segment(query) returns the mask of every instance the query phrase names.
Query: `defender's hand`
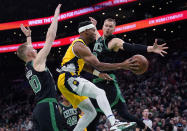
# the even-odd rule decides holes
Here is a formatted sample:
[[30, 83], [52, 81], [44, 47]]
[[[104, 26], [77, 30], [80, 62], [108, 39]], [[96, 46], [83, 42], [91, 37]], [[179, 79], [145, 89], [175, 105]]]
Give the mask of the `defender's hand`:
[[100, 73], [99, 76], [99, 78], [101, 78], [105, 80], [113, 80], [108, 74], [104, 73]]
[[60, 12], [60, 9], [62, 4], [58, 4], [58, 6], [56, 8], [55, 12], [54, 17], [59, 16]]
[[97, 19], [96, 21], [93, 17], [89, 17], [89, 18], [93, 25], [95, 25], [96, 28], [97, 23]]
[[155, 41], [152, 47], [152, 52], [157, 53], [155, 54], [160, 54], [161, 56], [165, 56], [163, 55], [168, 53], [164, 50], [168, 49], [168, 48], [166, 45], [165, 47], [166, 43], [159, 45], [158, 44], [158, 39], [155, 39]]
[[31, 36], [31, 31], [29, 27], [26, 27], [22, 24], [21, 23], [20, 27], [22, 31], [26, 37]]

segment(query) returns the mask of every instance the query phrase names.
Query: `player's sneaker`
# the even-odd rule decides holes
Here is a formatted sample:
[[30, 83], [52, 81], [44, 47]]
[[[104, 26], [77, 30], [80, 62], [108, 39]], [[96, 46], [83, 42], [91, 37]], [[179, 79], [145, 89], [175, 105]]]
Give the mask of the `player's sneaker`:
[[134, 128], [136, 126], [136, 122], [131, 122], [127, 123], [129, 122], [124, 122], [116, 121], [114, 125], [110, 128], [110, 131], [114, 131], [118, 129], [123, 129], [123, 131], [124, 131]]

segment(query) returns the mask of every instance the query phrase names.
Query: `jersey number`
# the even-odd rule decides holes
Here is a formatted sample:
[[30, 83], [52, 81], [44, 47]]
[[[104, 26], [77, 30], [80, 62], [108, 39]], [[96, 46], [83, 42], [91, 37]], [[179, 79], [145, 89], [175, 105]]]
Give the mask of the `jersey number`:
[[77, 121], [77, 116], [71, 116], [73, 117], [69, 117], [67, 120], [67, 124], [70, 126], [76, 125], [78, 120]]
[[94, 51], [102, 52], [103, 45], [101, 44], [103, 43], [96, 42], [98, 43], [95, 43], [94, 47]]
[[33, 90], [35, 94], [39, 92], [41, 89], [41, 85], [39, 80], [37, 76], [35, 75], [34, 74], [31, 78], [31, 80], [29, 80], [29, 83]]

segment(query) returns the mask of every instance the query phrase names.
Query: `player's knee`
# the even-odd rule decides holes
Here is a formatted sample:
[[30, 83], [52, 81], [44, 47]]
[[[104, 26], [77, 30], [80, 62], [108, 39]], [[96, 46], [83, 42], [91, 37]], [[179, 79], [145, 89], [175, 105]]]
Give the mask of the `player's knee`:
[[94, 119], [97, 115], [97, 111], [95, 109], [93, 113]]
[[90, 117], [91, 115], [92, 119], [96, 119], [95, 118], [97, 115], [97, 113], [95, 109], [90, 113]]
[[99, 94], [103, 96], [107, 95], [106, 94], [104, 90], [102, 89], [100, 89], [100, 93]]

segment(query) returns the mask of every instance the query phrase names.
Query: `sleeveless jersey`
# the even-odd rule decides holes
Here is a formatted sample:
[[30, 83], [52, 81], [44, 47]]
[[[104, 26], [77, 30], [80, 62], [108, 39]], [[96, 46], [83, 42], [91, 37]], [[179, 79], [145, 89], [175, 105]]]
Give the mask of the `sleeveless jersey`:
[[[108, 46], [109, 41], [113, 39], [114, 38], [116, 37], [113, 35], [112, 35], [110, 36], [105, 39], [104, 39], [101, 37], [98, 39], [94, 45], [93, 52], [93, 54], [97, 57], [99, 61], [109, 63], [114, 63], [118, 60], [116, 59], [120, 56], [116, 56], [119, 54], [109, 49]], [[113, 73], [113, 71], [104, 71], [108, 73]]]
[[[118, 102], [120, 99], [123, 103], [125, 101], [122, 96], [119, 87], [116, 76], [114, 74], [118, 73], [115, 71], [103, 71], [107, 73], [112, 77], [114, 81], [107, 82], [107, 81], [102, 80], [99, 78], [97, 78], [93, 79], [93, 83], [100, 88], [103, 88], [101, 89], [105, 90], [107, 97], [111, 107], [115, 106]], [[118, 52], [110, 51], [112, 50], [108, 49], [108, 44], [113, 38], [117, 38], [116, 37], [115, 35], [112, 35], [104, 39], [101, 37], [97, 40], [94, 46], [93, 53], [98, 59], [99, 61], [109, 63], [113, 63], [120, 62], [121, 60], [121, 54]], [[98, 106], [95, 100], [91, 99], [93, 104], [97, 111], [101, 112], [101, 111]]]
[[115, 52], [109, 49], [108, 47], [108, 43], [114, 38], [116, 38], [116, 36], [114, 35], [112, 35], [110, 36], [105, 39], [101, 37], [97, 40], [95, 44], [94, 43], [93, 54], [100, 60], [98, 61], [109, 63], [115, 63], [117, 58], [119, 57], [115, 57], [118, 55], [118, 52]]
[[29, 82], [30, 85], [33, 90], [33, 92], [34, 92], [36, 96], [35, 98], [36, 102], [37, 102], [45, 98], [56, 98], [56, 86], [52, 75], [48, 69], [47, 67], [46, 70], [42, 72], [37, 72], [33, 67], [33, 62], [31, 61], [26, 64], [26, 70], [25, 68], [26, 73], [26, 77]]
[[73, 41], [72, 44], [71, 44], [66, 52], [64, 57], [63, 57], [61, 65], [63, 70], [66, 71], [75, 73], [76, 75], [80, 75], [80, 71], [81, 72], [83, 68], [85, 63], [83, 59], [77, 57], [74, 52], [73, 49], [73, 47], [76, 42], [80, 42], [84, 44], [86, 46], [85, 42], [81, 39], [77, 39]]
[[[78, 39], [74, 40], [67, 50], [64, 57], [63, 57], [61, 65], [61, 69], [58, 71], [62, 74], [59, 75], [57, 85], [58, 83], [58, 88], [60, 91], [64, 96], [72, 105], [75, 108], [77, 108], [80, 103], [81, 102], [88, 98], [89, 97], [84, 96], [80, 96], [75, 92], [73, 90], [68, 83], [68, 81], [67, 80], [72, 77], [79, 77], [80, 74], [83, 68], [85, 63], [83, 59], [76, 56], [74, 52], [73, 51], [73, 47], [75, 43], [76, 42], [80, 42], [85, 46], [86, 46], [85, 42], [81, 39]], [[75, 80], [72, 84], [76, 85], [76, 86], [80, 83], [76, 81]]]
[[59, 104], [60, 106], [60, 108], [64, 124], [63, 122], [63, 124], [64, 128], [68, 131], [72, 131], [75, 127], [76, 126], [79, 119], [79, 115], [78, 108], [76, 109], [74, 109], [72, 105], [68, 106], [66, 106], [61, 103]]

